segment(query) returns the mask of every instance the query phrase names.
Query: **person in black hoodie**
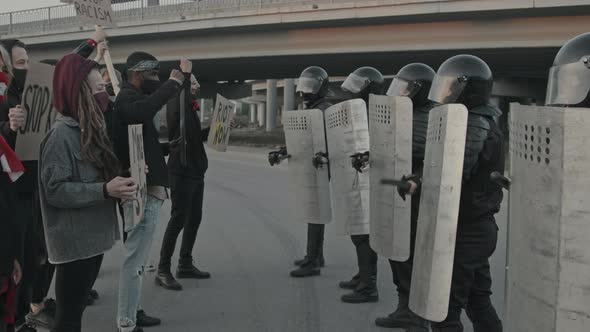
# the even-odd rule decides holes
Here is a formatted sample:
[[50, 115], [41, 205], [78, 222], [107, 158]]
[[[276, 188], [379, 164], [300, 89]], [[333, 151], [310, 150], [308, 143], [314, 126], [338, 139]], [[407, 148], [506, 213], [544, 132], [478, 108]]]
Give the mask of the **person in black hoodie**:
[[145, 203], [143, 219], [136, 225], [130, 226], [124, 246], [125, 256], [120, 276], [119, 288], [118, 327], [120, 332], [142, 331], [141, 326], [160, 325], [160, 320], [146, 315], [139, 307], [141, 295], [142, 276], [148, 258], [162, 203], [168, 196], [168, 173], [163, 150], [160, 145], [158, 133], [153, 122], [154, 116], [169, 100], [176, 96], [184, 84], [189, 84], [188, 76], [193, 68], [190, 61], [182, 60], [180, 64], [181, 72], [175, 69], [171, 71], [170, 79], [162, 84], [159, 79], [159, 62], [153, 55], [143, 52], [134, 52], [128, 58], [126, 64], [126, 79], [115, 101], [114, 112], [116, 126], [115, 135], [115, 150], [124, 170], [129, 169], [130, 165], [128, 137], [128, 125], [143, 124], [143, 141], [146, 165], [150, 168], [147, 177], [147, 198]]
[[[171, 290], [182, 290], [182, 285], [176, 281], [171, 272], [171, 260], [180, 231], [183, 231], [183, 235], [178, 268], [176, 272], [176, 278], [190, 278], [203, 279], [210, 278], [210, 273], [202, 271], [193, 265], [192, 253], [201, 221], [204, 190], [204, 176], [208, 166], [208, 161], [203, 142], [207, 140], [210, 127], [203, 129], [198, 115], [199, 107], [196, 97], [199, 86], [195, 77], [191, 75], [191, 82], [190, 91], [186, 91], [167, 104], [167, 119], [169, 132], [170, 150], [168, 165], [169, 172], [172, 204], [171, 217], [164, 236], [160, 256], [156, 284]], [[181, 128], [181, 111], [184, 111], [184, 137]], [[182, 149], [186, 149], [186, 160], [183, 160]], [[179, 107], [184, 103], [184, 108]]]

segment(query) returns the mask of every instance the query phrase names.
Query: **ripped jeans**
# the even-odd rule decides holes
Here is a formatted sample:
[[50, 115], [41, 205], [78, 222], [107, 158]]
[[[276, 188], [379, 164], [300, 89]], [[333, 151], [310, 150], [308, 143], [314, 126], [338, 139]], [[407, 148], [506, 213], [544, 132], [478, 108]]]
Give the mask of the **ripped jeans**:
[[137, 311], [139, 307], [141, 296], [142, 280], [144, 271], [144, 267], [147, 262], [151, 248], [163, 201], [153, 196], [148, 194], [144, 214], [144, 218], [134, 227], [127, 233], [127, 239], [124, 243], [125, 252], [124, 255], [124, 260], [120, 274], [117, 324], [121, 332], [130, 332], [135, 328]]

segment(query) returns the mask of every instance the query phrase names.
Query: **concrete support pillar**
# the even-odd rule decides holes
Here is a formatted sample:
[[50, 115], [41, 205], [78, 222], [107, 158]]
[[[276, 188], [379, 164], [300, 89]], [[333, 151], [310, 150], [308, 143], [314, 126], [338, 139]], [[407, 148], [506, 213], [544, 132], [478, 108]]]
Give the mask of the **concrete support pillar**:
[[284, 82], [284, 104], [283, 111], [287, 111], [294, 110], [295, 108], [295, 80], [293, 79], [285, 79]]
[[256, 123], [257, 121], [257, 104], [250, 104], [250, 123]]
[[266, 105], [263, 103], [259, 103], [257, 109], [259, 126], [262, 127], [264, 127], [266, 123]]
[[277, 104], [277, 79], [268, 79], [267, 82], [267, 88], [266, 119], [266, 130], [267, 132], [271, 131], [276, 128], [276, 118], [278, 105]]

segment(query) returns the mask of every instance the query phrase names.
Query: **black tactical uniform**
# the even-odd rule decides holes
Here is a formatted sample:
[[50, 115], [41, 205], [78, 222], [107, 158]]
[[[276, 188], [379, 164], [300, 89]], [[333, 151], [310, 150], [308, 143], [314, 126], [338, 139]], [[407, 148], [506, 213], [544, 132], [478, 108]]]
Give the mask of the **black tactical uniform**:
[[499, 210], [503, 195], [501, 187], [490, 180], [490, 174], [495, 171], [504, 173], [504, 154], [502, 142], [502, 134], [497, 123], [501, 111], [489, 104], [493, 81], [491, 70], [483, 60], [470, 55], [460, 55], [448, 59], [439, 69], [432, 86], [429, 97], [432, 101], [443, 104], [458, 103], [464, 104], [469, 111], [461, 194], [452, 281], [448, 315], [443, 322], [432, 324], [433, 331], [456, 332], [464, 331], [460, 318], [463, 308], [472, 322], [475, 332], [502, 332], [502, 324], [491, 302], [491, 280], [489, 260], [496, 248], [498, 228], [494, 216]]
[[[317, 109], [324, 111], [332, 105], [325, 100], [328, 93], [329, 77], [326, 71], [319, 67], [313, 66], [305, 69], [301, 74], [298, 81], [297, 92], [300, 94], [304, 101], [306, 109]], [[298, 268], [290, 272], [290, 276], [298, 278], [320, 275], [320, 267], [323, 267], [325, 263], [323, 253], [323, 249], [325, 228], [325, 224], [317, 224], [309, 223], [307, 230], [307, 247], [306, 256], [302, 259], [296, 260], [294, 263]]]
[[[429, 112], [436, 105], [428, 99], [428, 93], [435, 75], [435, 71], [427, 65], [419, 63], [413, 63], [402, 68], [394, 78], [387, 93], [390, 96], [405, 96], [412, 99], [413, 107], [413, 133], [412, 156], [412, 175], [421, 176], [424, 161]], [[428, 322], [410, 311], [408, 307], [416, 233], [420, 199], [420, 193], [418, 192], [413, 195], [411, 202], [411, 248], [409, 260], [402, 262], [389, 260], [394, 282], [397, 288], [398, 298], [398, 307], [393, 313], [386, 317], [378, 318], [375, 323], [379, 326], [394, 328], [411, 328], [413, 332], [428, 331]]]
[[[351, 289], [354, 291], [342, 296], [342, 301], [348, 303], [378, 302], [377, 277], [377, 263], [378, 257], [376, 253], [370, 246], [370, 234], [364, 234], [362, 235], [352, 235], [351, 238], [356, 249], [359, 272], [351, 280], [340, 282], [339, 287], [346, 289]], [[381, 95], [384, 91], [384, 76], [377, 70], [370, 67], [362, 67], [350, 74], [342, 85], [342, 89], [348, 92], [353, 93], [356, 97], [364, 100], [368, 107], [369, 98], [370, 94]]]

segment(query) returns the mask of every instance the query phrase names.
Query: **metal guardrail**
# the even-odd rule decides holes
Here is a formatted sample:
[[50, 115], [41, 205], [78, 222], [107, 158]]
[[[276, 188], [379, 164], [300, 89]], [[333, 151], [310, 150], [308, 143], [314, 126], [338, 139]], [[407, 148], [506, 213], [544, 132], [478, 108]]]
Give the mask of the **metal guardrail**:
[[[243, 9], [269, 8], [287, 5], [310, 5], [322, 3], [330, 3], [341, 2], [350, 0], [230, 0], [132, 0], [119, 3], [115, 0], [112, 4], [116, 22], [140, 22], [146, 19], [151, 19], [164, 15], [174, 14], [196, 16], [209, 14], [217, 12], [236, 12]], [[11, 34], [21, 34], [52, 31], [78, 27], [80, 24], [76, 17], [74, 5], [63, 5], [4, 13], [0, 13], [0, 35]]]

